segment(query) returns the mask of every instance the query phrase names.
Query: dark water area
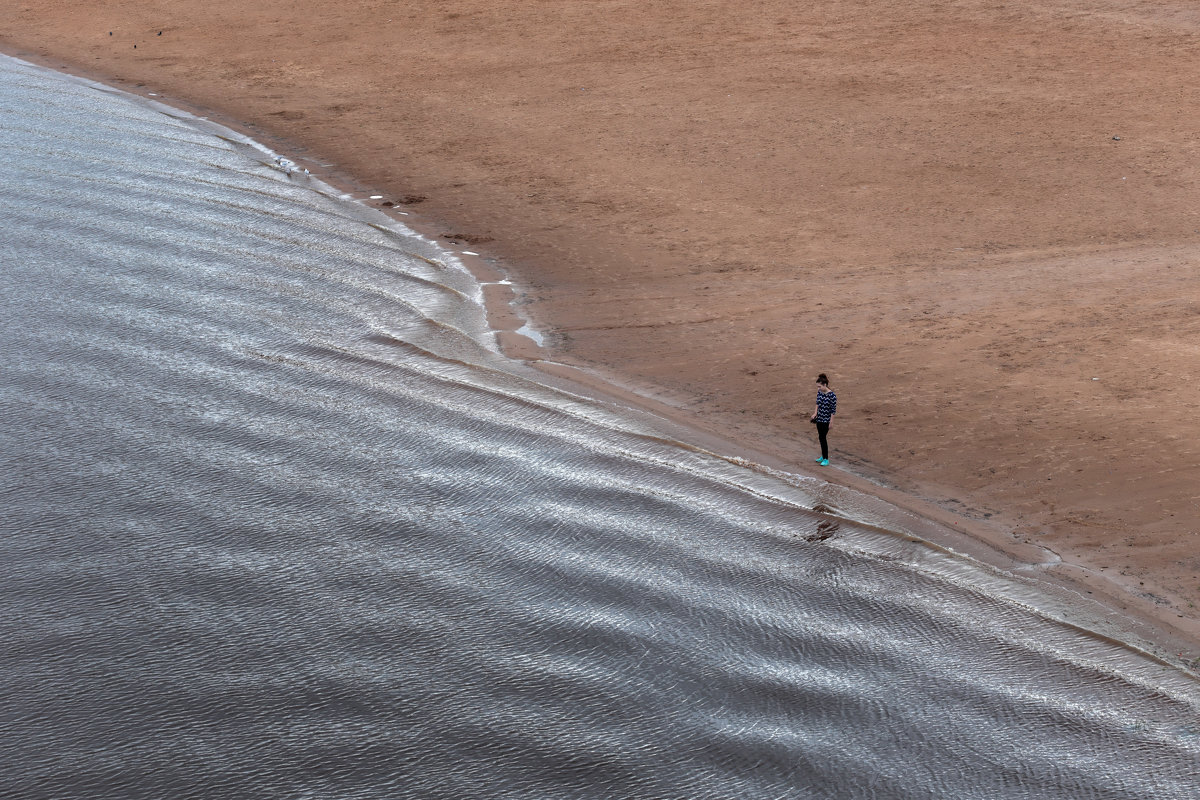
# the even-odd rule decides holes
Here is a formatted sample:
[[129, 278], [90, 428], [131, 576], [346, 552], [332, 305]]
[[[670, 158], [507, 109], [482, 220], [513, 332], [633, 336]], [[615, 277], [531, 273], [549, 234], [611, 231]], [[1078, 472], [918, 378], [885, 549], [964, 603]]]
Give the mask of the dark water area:
[[546, 385], [496, 352], [479, 306], [480, 288], [452, 255], [310, 177], [283, 174], [266, 150], [233, 133], [148, 101], [0, 57], [0, 798], [1200, 798], [1200, 693], [1186, 675], [1037, 612], [989, 571], [891, 539], [852, 515], [812, 511], [814, 484], [757, 473], [662, 437], [650, 419]]

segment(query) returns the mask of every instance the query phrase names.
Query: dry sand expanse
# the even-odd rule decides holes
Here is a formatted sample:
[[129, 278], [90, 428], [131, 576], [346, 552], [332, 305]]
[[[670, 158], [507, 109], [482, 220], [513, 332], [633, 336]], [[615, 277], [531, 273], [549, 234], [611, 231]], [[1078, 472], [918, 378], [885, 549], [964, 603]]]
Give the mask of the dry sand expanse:
[[0, 45], [11, 53], [215, 114], [313, 168], [417, 213], [426, 229], [496, 260], [519, 283], [516, 306], [547, 334], [544, 351], [514, 345], [513, 352], [579, 367], [664, 402], [672, 412], [789, 467], [813, 469], [813, 376], [827, 371], [840, 396], [830, 480], [899, 494], [1033, 560], [1056, 553], [1075, 567], [1061, 571], [1200, 644], [1200, 456], [1196, 421], [1200, 391], [1200, 14], [1191, 0], [1034, 0], [1018, 4], [962, 0], [924, 3], [656, 0], [356, 0], [154, 1], [10, 0], [0, 7]]

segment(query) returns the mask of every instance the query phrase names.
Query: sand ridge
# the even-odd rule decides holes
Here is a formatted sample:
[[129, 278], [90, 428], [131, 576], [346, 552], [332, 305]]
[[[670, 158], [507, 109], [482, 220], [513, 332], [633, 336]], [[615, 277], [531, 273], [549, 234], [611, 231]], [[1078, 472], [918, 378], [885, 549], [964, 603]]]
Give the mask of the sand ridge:
[[492, 257], [518, 280], [517, 309], [545, 332], [547, 356], [661, 400], [677, 413], [797, 469], [808, 469], [815, 442], [806, 421], [816, 372], [829, 372], [841, 401], [831, 434], [835, 481], [883, 484], [955, 514], [998, 539], [1058, 552], [1082, 577], [1119, 587], [1114, 600], [1200, 642], [1200, 449], [1195, 434], [1200, 343], [1197, 87], [1200, 17], [1187, 3], [1122, 0], [1045, 0], [1016, 7], [964, 0], [906, 7], [870, 0], [799, 9], [792, 3], [486, 2], [179, 2], [139, 0], [105, 5], [29, 0], [0, 9], [0, 39], [7, 51], [217, 112], [317, 169], [342, 169], [397, 208], [417, 212], [434, 233]]

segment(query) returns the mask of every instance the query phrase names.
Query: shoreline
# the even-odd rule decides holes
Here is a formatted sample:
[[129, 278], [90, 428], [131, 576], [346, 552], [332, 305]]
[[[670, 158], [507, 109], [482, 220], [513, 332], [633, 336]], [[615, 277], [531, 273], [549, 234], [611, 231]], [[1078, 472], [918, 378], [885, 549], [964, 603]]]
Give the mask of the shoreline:
[[[751, 421], [740, 430], [712, 426], [713, 418], [684, 407], [666, 394], [655, 397], [653, 388], [631, 376], [619, 376], [587, 364], [551, 361], [544, 356], [556, 353], [553, 344], [545, 348], [513, 333], [528, 321], [512, 305], [523, 298], [505, 287], [487, 291], [489, 324], [502, 333], [497, 337], [506, 355], [529, 363], [548, 374], [584, 387], [590, 394], [640, 407], [696, 432], [704, 443], [721, 448], [716, 452], [744, 458], [765, 466], [811, 476], [871, 494], [955, 531], [986, 549], [1012, 559], [1014, 566], [1039, 563], [1035, 555], [1054, 552], [1052, 548], [1021, 540], [1014, 533], [1021, 524], [994, 513], [988, 520], [951, 510], [938, 503], [935, 496], [955, 493], [928, 491], [915, 493], [887, 484], [887, 471], [865, 459], [850, 455], [851, 470], [805, 471], [788, 458], [789, 449], [770, 438], [770, 426]], [[153, 99], [230, 127], [308, 167], [323, 180], [362, 199], [372, 194], [381, 194], [383, 203], [396, 195], [366, 178], [316, 157], [311, 147], [175, 95], [115, 82], [112, 75], [70, 64], [62, 65], [62, 59], [35, 56], [6, 45], [4, 49], [14, 56], [51, 69], [65, 67], [73, 74], [136, 94], [153, 95]], [[1177, 622], [1153, 601], [1139, 601], [1132, 591], [1095, 569], [1068, 563], [1038, 578], [1079, 593], [1096, 593], [1119, 612], [1157, 631], [1155, 643], [1168, 649], [1191, 647], [1191, 659], [1178, 658], [1172, 663], [1184, 669], [1191, 667], [1200, 643], [1200, 629], [1194, 619]], [[533, 290], [537, 281], [526, 281], [521, 266], [505, 258], [502, 244], [482, 241], [452, 248], [439, 230], [456, 229], [436, 216], [423, 213], [415, 203], [400, 219], [406, 225], [456, 253], [483, 284], [511, 276], [526, 293]], [[464, 249], [481, 255], [463, 257]]]

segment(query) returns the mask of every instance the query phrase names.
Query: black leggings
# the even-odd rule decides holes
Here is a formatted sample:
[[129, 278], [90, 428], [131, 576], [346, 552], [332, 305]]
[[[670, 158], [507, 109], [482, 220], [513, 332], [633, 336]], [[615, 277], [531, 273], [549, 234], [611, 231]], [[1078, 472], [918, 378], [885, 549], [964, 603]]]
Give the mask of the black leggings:
[[816, 427], [819, 439], [823, 459], [828, 459], [829, 452], [828, 449], [827, 435], [830, 427], [829, 423], [816, 422]]

